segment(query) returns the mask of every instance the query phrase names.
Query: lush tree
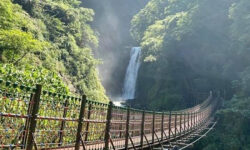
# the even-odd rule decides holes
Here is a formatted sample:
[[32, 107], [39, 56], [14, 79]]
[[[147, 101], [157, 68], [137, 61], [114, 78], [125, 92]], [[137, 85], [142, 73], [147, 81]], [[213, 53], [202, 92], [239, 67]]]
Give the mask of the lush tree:
[[36, 39], [34, 39], [32, 35], [29, 33], [24, 32], [19, 30], [0, 30], [0, 55], [1, 61], [7, 62], [10, 63], [18, 64], [18, 62], [22, 60], [27, 54], [35, 51], [39, 51], [44, 49], [46, 45], [46, 43], [45, 42], [41, 42]]
[[249, 9], [250, 3], [246, 0], [242, 0], [238, 1], [234, 0], [193, 0], [189, 1], [175, 0], [171, 0], [157, 1], [151, 0], [146, 7], [139, 12], [132, 20], [131, 32], [134, 39], [140, 43], [143, 52], [142, 57], [142, 63], [138, 79], [137, 94], [137, 98], [133, 102], [135, 107], [144, 107], [159, 110], [166, 110], [178, 109], [189, 106], [197, 103], [197, 99], [202, 99], [196, 95], [200, 92], [207, 92], [211, 90], [219, 90], [224, 91], [223, 95], [226, 100], [225, 105], [218, 115], [219, 120], [218, 125], [218, 129], [210, 137], [196, 145], [195, 149], [202, 149], [207, 150], [218, 149], [222, 150], [249, 149], [249, 126], [249, 114], [248, 107], [250, 102], [249, 97], [250, 80], [249, 61], [250, 54], [249, 47]]
[[93, 20], [94, 11], [80, 6], [80, 0], [48, 0], [44, 1], [36, 0], [32, 1], [8, 0], [3, 0], [0, 3], [0, 53], [1, 63], [11, 63], [19, 67], [29, 64], [51, 70], [59, 75], [70, 88], [70, 91], [74, 93], [85, 94], [91, 99], [107, 102], [108, 99], [105, 95], [105, 91], [99, 80], [96, 65], [100, 62], [93, 58], [92, 49], [98, 47], [98, 40], [90, 25]]

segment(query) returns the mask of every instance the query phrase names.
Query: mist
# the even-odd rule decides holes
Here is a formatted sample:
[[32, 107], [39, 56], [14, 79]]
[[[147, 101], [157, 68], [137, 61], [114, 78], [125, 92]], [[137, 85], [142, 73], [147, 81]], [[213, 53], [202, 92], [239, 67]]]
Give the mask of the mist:
[[169, 149], [216, 150], [250, 150], [250, 0], [0, 0], [0, 139], [1, 149], [77, 149], [158, 149]]
[[99, 38], [99, 48], [94, 51], [95, 57], [102, 60], [102, 64], [98, 65], [99, 75], [104, 86], [106, 90], [107, 95], [112, 99], [117, 99], [121, 96], [125, 73], [129, 60], [129, 54], [132, 46], [138, 46], [138, 43], [135, 42], [130, 35], [130, 24], [132, 17], [142, 9], [147, 4], [148, 0], [87, 0], [83, 2], [84, 7], [91, 8], [95, 11], [94, 21], [91, 25], [98, 34]]

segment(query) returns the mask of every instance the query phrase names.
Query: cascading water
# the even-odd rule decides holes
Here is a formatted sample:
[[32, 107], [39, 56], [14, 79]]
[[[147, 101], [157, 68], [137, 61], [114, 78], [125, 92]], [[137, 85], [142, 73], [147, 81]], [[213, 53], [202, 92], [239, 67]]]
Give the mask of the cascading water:
[[130, 55], [130, 59], [129, 64], [127, 68], [124, 84], [122, 96], [123, 100], [125, 100], [134, 99], [135, 97], [136, 86], [137, 76], [140, 65], [140, 60], [141, 48], [139, 47], [133, 47], [131, 50]]

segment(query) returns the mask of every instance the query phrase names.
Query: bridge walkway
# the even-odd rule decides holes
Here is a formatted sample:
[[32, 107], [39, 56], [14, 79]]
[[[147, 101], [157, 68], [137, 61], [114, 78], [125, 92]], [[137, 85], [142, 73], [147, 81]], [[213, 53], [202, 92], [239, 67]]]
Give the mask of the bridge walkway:
[[214, 113], [218, 108], [220, 102], [212, 93], [200, 104], [188, 109], [178, 111], [166, 112], [155, 112], [135, 109], [131, 108], [114, 106], [112, 102], [108, 104], [90, 100], [87, 99], [85, 95], [81, 96], [70, 96], [55, 92], [41, 90], [43, 86], [39, 85], [31, 86], [21, 85], [0, 79], [0, 148], [5, 149], [26, 149], [24, 150], [41, 149], [73, 149], [77, 150], [82, 149], [86, 150], [113, 149], [152, 149], [158, 147], [177, 145], [194, 135], [195, 131], [199, 131], [204, 125], [210, 121]]

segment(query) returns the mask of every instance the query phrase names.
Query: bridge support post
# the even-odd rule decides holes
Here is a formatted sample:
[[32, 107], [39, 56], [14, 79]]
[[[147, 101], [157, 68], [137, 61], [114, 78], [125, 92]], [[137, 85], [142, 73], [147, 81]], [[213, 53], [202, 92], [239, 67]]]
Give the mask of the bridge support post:
[[[26, 143], [28, 135], [29, 123], [31, 118], [27, 118], [25, 123], [24, 128], [25, 132], [21, 135], [23, 136], [22, 141], [22, 145], [24, 145], [20, 148], [25, 149], [27, 143]], [[34, 94], [32, 92], [30, 96], [29, 103], [27, 113], [27, 115], [30, 115], [32, 110], [32, 108], [30, 107], [32, 107], [31, 103], [33, 99]]]
[[108, 107], [107, 115], [106, 124], [105, 137], [104, 141], [105, 139], [105, 146], [104, 150], [109, 150], [109, 142], [111, 137], [110, 136], [111, 121], [112, 117], [112, 112], [113, 104], [111, 100]]
[[199, 126], [199, 118], [200, 112], [197, 112], [197, 126]]
[[202, 112], [202, 124], [204, 121], [204, 116], [205, 118], [204, 112]]
[[161, 141], [165, 140], [164, 139], [164, 135], [163, 137], [164, 131], [164, 112], [162, 113], [161, 124]]
[[155, 131], [155, 112], [153, 112], [153, 116], [152, 125], [152, 143], [154, 143], [154, 137], [155, 133], [154, 135]]
[[191, 113], [191, 121], [190, 130], [192, 130], [193, 126], [193, 113]]
[[200, 123], [203, 123], [203, 110], [200, 114]]
[[180, 115], [180, 135], [182, 135], [182, 112]]
[[195, 129], [196, 125], [196, 112], [194, 112], [194, 116], [193, 119], [194, 123], [193, 124]]
[[195, 115], [196, 113], [194, 111], [193, 116], [193, 128], [195, 128]]
[[169, 127], [168, 125], [169, 132], [168, 130], [169, 136], [169, 140], [171, 137], [171, 126], [172, 128], [171, 123], [172, 125], [171, 121], [172, 117], [172, 112], [170, 110], [169, 117]]
[[[62, 120], [60, 129], [59, 134], [59, 144], [57, 145], [61, 146], [63, 142], [64, 131], [63, 131], [65, 127], [65, 122], [67, 121], [63, 121]], [[68, 106], [68, 102], [69, 103], [67, 99], [64, 104], [64, 107], [63, 118], [66, 118], [67, 114], [68, 107], [67, 109]]]
[[196, 120], [198, 120], [196, 122], [198, 128], [199, 125], [199, 112], [197, 112], [196, 116]]
[[35, 133], [36, 125], [37, 121], [36, 120], [39, 109], [40, 98], [42, 89], [42, 86], [40, 85], [36, 85], [36, 89], [35, 94], [33, 97], [33, 100], [31, 102], [31, 117], [29, 126], [29, 130], [27, 131], [29, 131], [27, 139], [27, 145], [26, 150], [32, 150], [33, 148], [34, 140], [34, 136], [33, 134]]
[[140, 141], [141, 149], [143, 149], [143, 145], [144, 137], [143, 139], [144, 134], [144, 130], [145, 116], [145, 111], [142, 112], [142, 116], [141, 129], [141, 140]]
[[176, 135], [174, 135], [176, 139], [177, 133], [177, 113], [175, 113], [175, 130], [174, 134]]
[[200, 111], [199, 114], [199, 120], [198, 118], [199, 122], [199, 125], [203, 124], [202, 123], [202, 111]]
[[127, 114], [126, 127], [125, 140], [125, 150], [128, 150], [128, 145], [129, 135], [130, 121], [130, 109], [128, 106], [127, 110]]
[[[89, 140], [88, 139], [89, 129], [89, 122], [87, 122], [86, 129], [85, 137], [85, 141]], [[89, 120], [91, 116], [92, 104], [89, 104], [88, 109], [87, 119]]]
[[201, 111], [199, 114], [199, 125], [201, 125], [202, 121], [201, 123], [202, 115], [201, 117], [202, 113]]
[[186, 132], [186, 113], [184, 113], [184, 134], [183, 132], [184, 136]]
[[79, 117], [78, 124], [77, 133], [76, 137], [75, 150], [79, 150], [80, 148], [80, 143], [82, 139], [81, 138], [81, 134], [83, 126], [84, 117], [86, 102], [87, 102], [86, 95], [83, 95], [81, 100], [81, 104]]
[[198, 113], [194, 112], [194, 127], [195, 129], [197, 124], [195, 123], [197, 123], [196, 120], [196, 114]]
[[198, 123], [199, 119], [198, 121], [199, 117], [198, 119], [199, 112], [197, 112], [196, 115], [196, 124], [198, 125], [196, 125], [198, 128], [199, 122]]

